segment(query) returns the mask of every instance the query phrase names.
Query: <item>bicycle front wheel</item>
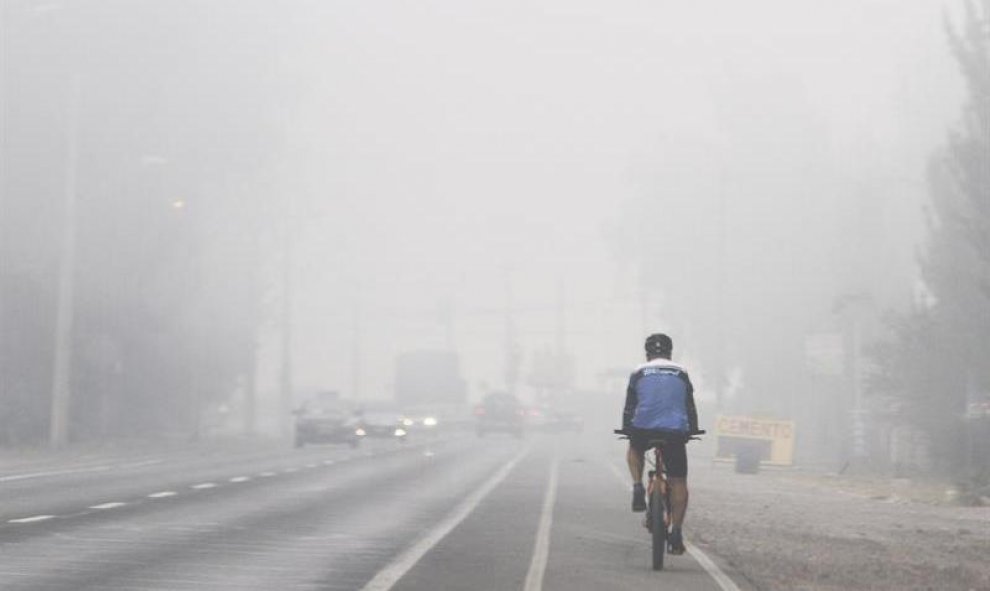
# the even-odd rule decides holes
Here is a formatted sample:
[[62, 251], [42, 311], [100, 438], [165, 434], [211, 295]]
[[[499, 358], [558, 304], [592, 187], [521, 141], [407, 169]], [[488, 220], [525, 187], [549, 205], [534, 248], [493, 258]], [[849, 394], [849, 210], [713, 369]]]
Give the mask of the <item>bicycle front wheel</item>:
[[653, 487], [650, 502], [650, 515], [652, 534], [652, 558], [653, 570], [663, 570], [664, 556], [666, 550], [667, 540], [667, 527], [665, 519], [666, 508], [664, 497], [661, 491], [661, 487], [657, 485]]

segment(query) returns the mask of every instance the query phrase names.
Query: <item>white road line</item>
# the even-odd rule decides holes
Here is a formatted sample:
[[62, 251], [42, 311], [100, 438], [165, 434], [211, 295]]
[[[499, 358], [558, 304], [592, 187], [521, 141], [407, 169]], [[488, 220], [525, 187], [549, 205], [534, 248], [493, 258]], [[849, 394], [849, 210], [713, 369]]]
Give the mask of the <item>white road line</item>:
[[528, 446], [507, 463], [478, 489], [469, 495], [465, 500], [415, 543], [397, 556], [391, 563], [381, 570], [363, 587], [360, 591], [388, 591], [431, 549], [464, 520], [497, 485], [503, 481], [522, 458], [530, 452]]
[[550, 469], [550, 475], [544, 500], [533, 554], [523, 591], [541, 591], [549, 554], [553, 512], [558, 486], [558, 459], [555, 455], [552, 461]]
[[175, 496], [177, 493], [173, 491], [164, 491], [160, 492], [154, 493], [147, 495], [148, 498], [156, 499], [161, 498], [165, 498]]
[[332, 465], [334, 464], [334, 460], [324, 460], [323, 463], [325, 465]]
[[299, 469], [297, 468], [287, 468], [282, 471], [285, 473], [294, 473], [299, 471]]
[[197, 490], [209, 489], [214, 488], [218, 485], [212, 482], [205, 482], [207, 483], [202, 483], [190, 486], [190, 488]]
[[314, 463], [313, 463], [305, 465], [307, 466], [304, 467], [308, 469], [313, 469], [318, 467], [318, 465]]
[[0, 477], [0, 482], [11, 482], [44, 477], [68, 475], [110, 471], [116, 469], [129, 469], [148, 466], [161, 463], [165, 460], [157, 459], [113, 465], [100, 465], [82, 468], [45, 471], [11, 475], [4, 476]]
[[740, 589], [710, 558], [694, 545], [685, 541], [685, 546], [688, 552], [713, 578], [723, 591], [740, 591]]
[[606, 463], [609, 468], [624, 485], [631, 491], [632, 485], [631, 479], [631, 475], [624, 475], [614, 464], [610, 463]]
[[123, 464], [117, 467], [122, 468], [127, 468], [125, 469], [144, 467], [164, 463], [164, 459], [155, 459]]
[[238, 476], [229, 479], [229, 482], [234, 483], [239, 483], [246, 482], [250, 480], [250, 477], [242, 476]]
[[109, 471], [114, 467], [106, 465], [88, 468], [47, 471], [14, 475], [0, 477], [0, 482], [9, 482], [36, 478], [74, 474], [81, 474], [85, 473]]
[[258, 474], [258, 476], [263, 477], [272, 477], [276, 476], [276, 473], [272, 472], [263, 472]]
[[20, 524], [27, 523], [32, 523], [44, 521], [52, 519], [56, 516], [53, 515], [39, 515], [25, 518], [13, 519], [9, 520], [8, 523]]
[[90, 506], [89, 509], [106, 510], [121, 507], [127, 504], [123, 502], [109, 502], [101, 504], [98, 505]]
[[[685, 542], [685, 546], [688, 552], [698, 563], [715, 581], [722, 591], [741, 591], [739, 587], [722, 571], [720, 567], [698, 548], [692, 544]], [[631, 490], [631, 485], [629, 482], [629, 475], [624, 475], [614, 464], [607, 462], [608, 466], [627, 490]]]

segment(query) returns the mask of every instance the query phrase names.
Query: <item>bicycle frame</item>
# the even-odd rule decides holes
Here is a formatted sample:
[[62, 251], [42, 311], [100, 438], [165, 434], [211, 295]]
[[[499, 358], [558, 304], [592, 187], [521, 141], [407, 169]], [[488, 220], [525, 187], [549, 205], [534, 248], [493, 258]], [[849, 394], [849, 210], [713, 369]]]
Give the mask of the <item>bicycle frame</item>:
[[[659, 444], [653, 449], [654, 455], [653, 470], [648, 471], [648, 485], [646, 490], [647, 498], [652, 500], [654, 491], [657, 487], [663, 500], [662, 509], [664, 512], [663, 519], [665, 527], [669, 529], [671, 522], [670, 495], [669, 485], [666, 476], [666, 469], [664, 465], [661, 446]], [[648, 530], [652, 531], [651, 521], [648, 515], [645, 524]]]
[[659, 440], [654, 440], [649, 443], [654, 446], [654, 457], [653, 470], [649, 470], [648, 490], [648, 510], [645, 517], [644, 525], [650, 534], [652, 541], [652, 564], [654, 570], [662, 570], [664, 565], [664, 557], [668, 540], [668, 533], [671, 521], [671, 511], [669, 499], [669, 491], [662, 451], [663, 441]]
[[[672, 523], [672, 510], [670, 502], [670, 489], [667, 478], [662, 449], [666, 440], [658, 438], [649, 441], [653, 450], [653, 470], [648, 471], [648, 483], [646, 491], [648, 502], [648, 510], [644, 521], [644, 525], [651, 535], [652, 541], [653, 570], [662, 570], [666, 548], [669, 529]], [[697, 439], [696, 435], [704, 434], [703, 429], [687, 434], [687, 441]], [[625, 430], [617, 429], [612, 431], [624, 439], [630, 439], [629, 435]], [[648, 454], [644, 454], [644, 461], [648, 461]], [[656, 514], [661, 519], [653, 519]]]

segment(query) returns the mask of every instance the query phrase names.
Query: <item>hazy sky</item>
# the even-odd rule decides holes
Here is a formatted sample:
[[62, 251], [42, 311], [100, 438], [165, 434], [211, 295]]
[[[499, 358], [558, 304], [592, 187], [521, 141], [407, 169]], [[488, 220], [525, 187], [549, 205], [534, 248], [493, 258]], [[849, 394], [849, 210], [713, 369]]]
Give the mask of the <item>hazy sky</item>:
[[[469, 3], [438, 0], [412, 3], [387, 0], [301, 3], [272, 26], [284, 49], [278, 66], [292, 73], [283, 162], [276, 183], [297, 199], [297, 380], [306, 386], [351, 389], [355, 330], [358, 326], [364, 396], [388, 395], [394, 353], [411, 348], [446, 346], [441, 309], [453, 310], [454, 332], [475, 397], [482, 383], [501, 386], [507, 282], [511, 284], [520, 343], [526, 354], [553, 343], [559, 285], [564, 285], [566, 346], [579, 357], [579, 382], [592, 387], [600, 370], [638, 362], [643, 325], [633, 243], [643, 239], [670, 246], [651, 255], [660, 264], [674, 260], [675, 283], [709, 290], [716, 260], [718, 199], [726, 199], [731, 298], [742, 306], [775, 305], [758, 290], [790, 270], [810, 264], [824, 267], [799, 273], [780, 289], [800, 323], [813, 324], [808, 292], [843, 289], [858, 254], [843, 251], [841, 233], [862, 208], [868, 211], [871, 259], [885, 259], [902, 274], [910, 274], [919, 238], [924, 162], [955, 116], [959, 82], [944, 39], [940, 2], [879, 0], [724, 2], [601, 2], [564, 0]], [[663, 289], [651, 293], [650, 328], [673, 325], [688, 335], [706, 308], [662, 309]]]

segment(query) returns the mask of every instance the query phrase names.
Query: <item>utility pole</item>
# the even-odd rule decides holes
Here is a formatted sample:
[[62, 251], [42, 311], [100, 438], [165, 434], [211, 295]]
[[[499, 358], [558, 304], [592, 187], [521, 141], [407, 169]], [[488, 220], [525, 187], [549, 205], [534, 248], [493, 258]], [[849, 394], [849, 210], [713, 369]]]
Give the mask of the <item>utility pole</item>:
[[864, 404], [863, 397], [862, 362], [862, 322], [860, 310], [853, 310], [851, 334], [851, 383], [853, 399], [852, 420], [852, 455], [857, 460], [864, 460], [868, 455], [868, 443], [866, 438], [867, 420], [867, 409]]
[[351, 354], [352, 392], [351, 396], [358, 400], [363, 400], [362, 389], [362, 361], [361, 332], [361, 314], [359, 300], [355, 299], [352, 315], [352, 349]]
[[727, 175], [723, 164], [719, 177], [717, 212], [718, 227], [717, 232], [717, 240], [716, 315], [717, 327], [715, 332], [717, 340], [716, 347], [717, 356], [716, 379], [716, 410], [722, 413], [725, 402], [725, 394], [728, 384], [728, 377], [726, 353], [726, 341], [728, 334], [725, 327], [726, 321], [726, 294], [728, 266], [727, 261]]
[[[243, 430], [245, 435], [254, 436], [257, 431], [257, 399], [257, 368], [255, 360], [251, 359], [247, 364], [244, 376], [244, 395], [242, 413]], [[257, 345], [256, 338], [252, 336], [250, 355], [255, 358], [257, 354]]]
[[281, 291], [280, 330], [281, 341], [280, 354], [280, 418], [279, 423], [281, 435], [286, 438], [290, 436], [290, 425], [289, 416], [292, 410], [293, 396], [292, 313], [293, 285], [292, 269], [294, 260], [291, 228], [290, 227], [292, 217], [287, 205], [283, 226], [282, 247]]
[[513, 299], [511, 268], [506, 267], [505, 274], [505, 384], [508, 393], [515, 393], [519, 377], [519, 364], [516, 340], [515, 317]]
[[556, 305], [555, 347], [555, 367], [554, 385], [550, 393], [550, 400], [544, 402], [555, 404], [560, 400], [566, 387], [566, 380], [570, 377], [565, 374], [571, 370], [567, 362], [566, 341], [566, 331], [565, 282], [563, 277], [559, 277], [557, 282]]
[[555, 348], [558, 359], [563, 359], [566, 347], [565, 342], [565, 284], [563, 278], [558, 278], [557, 287], [556, 312]]
[[250, 234], [248, 243], [250, 250], [250, 262], [248, 268], [248, 275], [250, 292], [247, 304], [250, 326], [248, 349], [245, 353], [244, 366], [244, 393], [242, 413], [243, 430], [246, 435], [253, 436], [257, 434], [258, 380], [258, 365], [261, 318], [264, 314], [262, 300], [263, 286], [262, 254], [264, 250], [261, 233], [262, 224], [261, 220], [262, 214], [261, 208], [256, 205], [250, 209]]
[[248, 349], [245, 353], [244, 368], [242, 417], [243, 433], [249, 436], [254, 436], [257, 431], [257, 378], [258, 368], [257, 364], [259, 344], [258, 339], [258, 319], [260, 315], [260, 300], [258, 258], [260, 250], [257, 230], [254, 229], [251, 244], [252, 250], [251, 265], [249, 271], [250, 291], [248, 306], [251, 324]]
[[54, 448], [64, 447], [68, 443], [71, 395], [75, 285], [74, 280], [76, 261], [76, 226], [78, 146], [78, 113], [81, 82], [78, 74], [74, 74], [71, 80], [67, 110], [66, 140], [67, 146], [64, 188], [63, 232], [59, 267], [52, 391], [49, 438], [50, 446]]

